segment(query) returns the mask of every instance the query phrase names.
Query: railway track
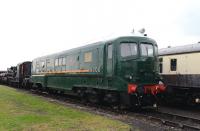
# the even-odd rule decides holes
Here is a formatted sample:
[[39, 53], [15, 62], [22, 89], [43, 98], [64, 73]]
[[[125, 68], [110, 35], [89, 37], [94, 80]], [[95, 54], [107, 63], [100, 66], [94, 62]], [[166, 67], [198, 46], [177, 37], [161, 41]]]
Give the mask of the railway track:
[[[94, 110], [97, 112], [102, 115], [109, 116], [110, 114], [115, 115], [119, 114], [123, 116], [127, 116], [127, 120], [121, 120], [123, 121], [131, 123], [134, 123], [135, 118], [138, 119], [145, 119], [147, 122], [152, 123], [157, 123], [163, 125], [165, 125], [165, 127], [172, 127], [171, 129], [175, 128], [183, 130], [187, 130], [200, 131], [200, 119], [195, 118], [187, 116], [180, 115], [167, 112], [145, 109], [139, 112], [134, 112], [127, 110], [123, 111], [117, 110], [117, 111], [108, 107], [91, 104], [84, 104], [79, 100], [75, 98], [75, 99], [72, 97], [67, 97], [63, 95], [53, 94], [49, 94], [49, 93], [38, 90], [33, 89], [31, 90], [24, 90], [34, 94], [54, 99], [57, 101], [66, 102], [70, 104], [73, 104], [80, 105], [80, 108], [91, 108], [89, 109]], [[25, 89], [20, 89], [23, 90]]]
[[195, 118], [172, 113], [159, 111], [154, 111], [150, 110], [152, 111], [140, 112], [136, 114], [139, 116], [145, 117], [151, 121], [158, 122], [161, 124], [172, 127], [179, 128], [183, 130], [189, 130], [200, 131], [200, 119]]
[[[189, 130], [200, 131], [200, 119], [195, 118], [187, 116], [185, 116], [177, 114], [165, 112], [157, 110], [143, 110], [140, 112], [122, 111], [111, 110], [111, 108], [105, 107], [106, 106], [100, 107], [92, 104], [88, 104], [87, 106], [91, 106], [94, 108], [98, 108], [98, 110], [105, 113], [104, 109], [105, 110], [109, 113], [118, 113], [134, 117], [146, 119], [151, 121], [152, 122], [160, 123], [160, 124], [171, 127], [178, 128], [184, 130]], [[79, 100], [71, 98], [67, 98], [67, 101], [72, 103], [75, 104], [84, 104], [79, 101]], [[47, 95], [46, 92], [39, 92], [46, 95]], [[38, 92], [34, 90], [33, 90], [33, 92]], [[132, 119], [129, 119], [129, 123], [130, 121]], [[60, 97], [55, 97], [58, 98]], [[62, 100], [62, 97], [61, 98]]]

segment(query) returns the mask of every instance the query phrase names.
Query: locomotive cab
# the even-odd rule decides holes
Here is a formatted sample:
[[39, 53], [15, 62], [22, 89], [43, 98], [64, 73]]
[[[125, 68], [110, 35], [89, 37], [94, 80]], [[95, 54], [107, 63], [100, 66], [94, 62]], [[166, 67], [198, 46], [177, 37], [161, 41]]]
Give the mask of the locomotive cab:
[[[157, 49], [158, 51], [157, 45], [155, 41], [146, 37], [135, 37], [123, 38], [123, 37], [116, 40], [116, 43], [112, 45], [116, 48], [110, 49], [109, 49], [112, 46], [108, 44], [108, 52], [107, 69], [107, 74], [110, 74], [111, 71], [113, 72], [113, 78], [115, 82], [113, 84], [114, 87], [118, 87], [119, 90], [126, 92], [126, 95], [123, 94], [125, 99], [125, 103], [135, 106], [140, 106], [155, 105], [156, 101], [156, 97], [159, 93], [164, 92], [165, 88], [160, 79], [158, 72], [158, 61], [157, 54], [158, 56]], [[108, 53], [111, 49], [113, 53], [115, 57], [111, 57], [111, 53]], [[108, 58], [113, 58], [112, 61]], [[111, 69], [111, 65], [113, 65], [112, 70]]]

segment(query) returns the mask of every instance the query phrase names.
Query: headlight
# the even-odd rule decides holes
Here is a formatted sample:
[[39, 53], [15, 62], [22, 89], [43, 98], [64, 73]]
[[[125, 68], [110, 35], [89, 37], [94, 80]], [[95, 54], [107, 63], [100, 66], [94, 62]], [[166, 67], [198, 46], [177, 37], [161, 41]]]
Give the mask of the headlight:
[[159, 84], [165, 84], [161, 81], [159, 81]]

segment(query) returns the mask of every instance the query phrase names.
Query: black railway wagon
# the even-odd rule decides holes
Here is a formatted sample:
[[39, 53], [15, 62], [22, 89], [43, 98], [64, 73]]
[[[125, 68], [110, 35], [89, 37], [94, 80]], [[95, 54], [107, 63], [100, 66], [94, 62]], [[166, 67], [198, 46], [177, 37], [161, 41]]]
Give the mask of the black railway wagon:
[[26, 62], [19, 63], [16, 67], [16, 72], [14, 76], [13, 75], [11, 79], [10, 77], [9, 84], [12, 86], [24, 87], [28, 86], [28, 87], [30, 86], [30, 82], [31, 70], [32, 62], [28, 61], [24, 61]]
[[0, 84], [3, 84], [3, 80], [6, 74], [6, 71], [0, 71]]
[[17, 70], [16, 66], [11, 66], [11, 67], [6, 69], [8, 70], [6, 71], [5, 72], [0, 74], [0, 82], [3, 84], [9, 84], [10, 82], [16, 74], [16, 68]]
[[167, 91], [166, 100], [178, 100], [181, 102], [187, 103], [191, 105], [197, 104], [200, 103], [200, 43], [195, 44], [182, 46], [160, 49], [159, 52], [160, 72], [167, 87]]

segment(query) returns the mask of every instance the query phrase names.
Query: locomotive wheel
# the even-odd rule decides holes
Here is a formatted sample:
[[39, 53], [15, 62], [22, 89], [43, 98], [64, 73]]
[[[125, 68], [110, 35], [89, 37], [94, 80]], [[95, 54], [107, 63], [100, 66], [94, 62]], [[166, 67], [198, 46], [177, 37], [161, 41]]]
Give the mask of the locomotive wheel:
[[77, 89], [76, 92], [80, 99], [83, 103], [87, 101], [86, 96], [85, 90], [79, 89]]
[[187, 101], [187, 105], [191, 106], [195, 106], [195, 102], [193, 98], [191, 97], [186, 100]]
[[94, 90], [90, 91], [87, 95], [88, 97], [88, 101], [92, 103], [99, 103], [100, 101], [98, 92]]

